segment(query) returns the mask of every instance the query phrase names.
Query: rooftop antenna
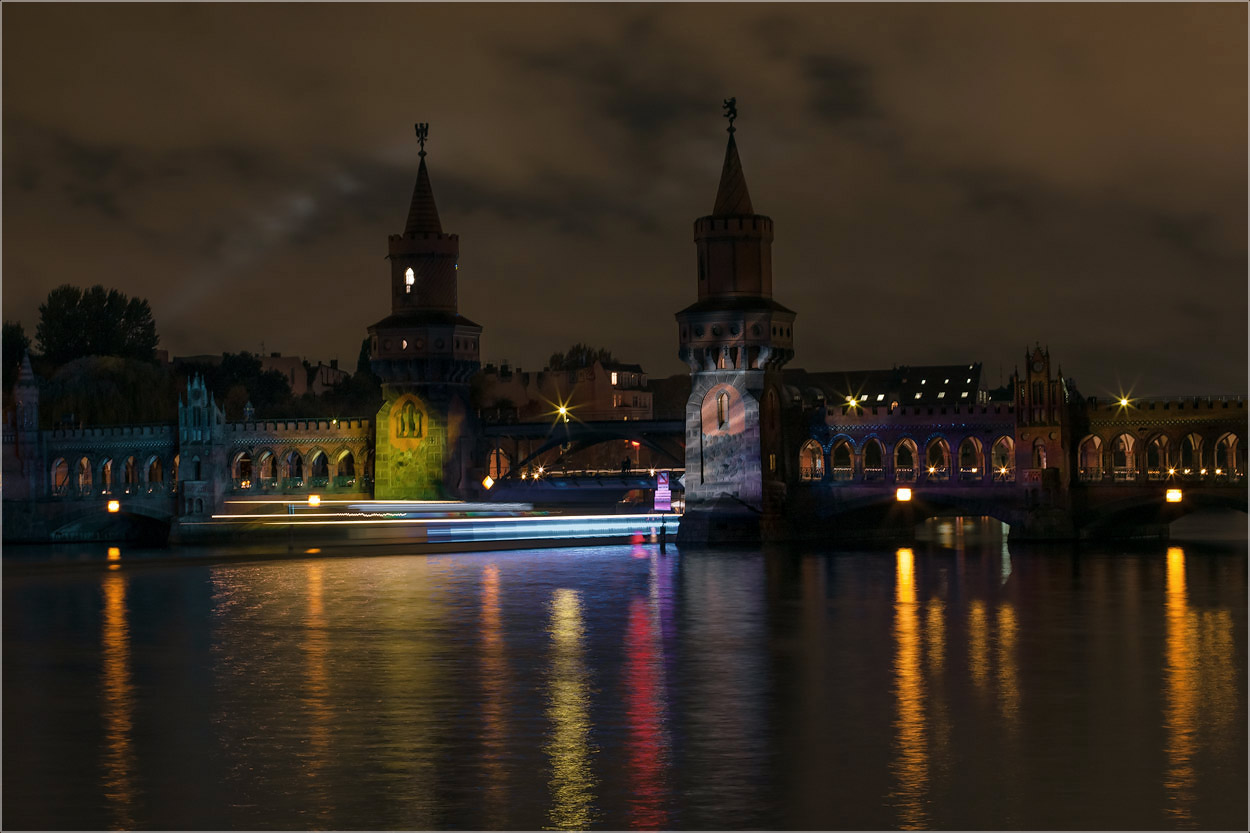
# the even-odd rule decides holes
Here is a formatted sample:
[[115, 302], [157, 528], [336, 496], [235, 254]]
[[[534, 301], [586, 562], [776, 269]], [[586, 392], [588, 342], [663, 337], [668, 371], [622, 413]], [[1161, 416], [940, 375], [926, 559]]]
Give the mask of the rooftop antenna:
[[419, 155], [422, 159], [427, 155], [424, 146], [428, 138], [428, 123], [417, 123], [415, 126], [416, 136], [420, 145]]
[[736, 106], [736, 96], [723, 100], [723, 108], [725, 112], [724, 116], [728, 119], [729, 123], [727, 130], [731, 135], [736, 131], [733, 122], [737, 118]]

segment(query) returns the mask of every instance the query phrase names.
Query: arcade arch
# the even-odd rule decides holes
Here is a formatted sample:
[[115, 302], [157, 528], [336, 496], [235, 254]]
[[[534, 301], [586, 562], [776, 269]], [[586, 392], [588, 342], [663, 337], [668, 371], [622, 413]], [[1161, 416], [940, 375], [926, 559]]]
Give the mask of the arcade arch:
[[799, 464], [800, 480], [807, 482], [822, 480], [824, 476], [824, 452], [820, 444], [816, 440], [810, 439], [801, 447]]

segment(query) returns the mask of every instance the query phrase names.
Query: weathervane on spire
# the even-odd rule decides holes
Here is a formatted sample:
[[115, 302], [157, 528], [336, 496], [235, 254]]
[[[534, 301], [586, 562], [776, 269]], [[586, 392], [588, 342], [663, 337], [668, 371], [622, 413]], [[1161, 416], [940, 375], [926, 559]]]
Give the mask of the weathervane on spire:
[[735, 130], [733, 123], [737, 116], [736, 107], [736, 97], [732, 97], [724, 100], [723, 107], [725, 110], [725, 116], [729, 121], [728, 133], [732, 134]]
[[426, 141], [428, 137], [428, 123], [417, 123], [415, 126], [416, 136], [420, 145], [419, 156], [423, 158], [426, 154], [424, 147]]

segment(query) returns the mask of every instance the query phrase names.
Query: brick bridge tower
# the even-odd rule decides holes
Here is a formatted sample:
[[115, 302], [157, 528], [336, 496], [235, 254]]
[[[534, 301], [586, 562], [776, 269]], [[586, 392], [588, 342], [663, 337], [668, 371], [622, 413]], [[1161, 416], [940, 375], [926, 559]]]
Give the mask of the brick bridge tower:
[[1071, 480], [1073, 447], [1071, 438], [1072, 410], [1066, 383], [1060, 369], [1057, 375], [1052, 373], [1050, 352], [1039, 345], [1025, 356], [1025, 372], [1014, 374], [1014, 401], [1016, 417], [1016, 465], [1024, 498], [1023, 511], [1013, 521], [1013, 534], [1022, 537], [1045, 538], [1065, 538], [1073, 535], [1069, 485]]
[[457, 312], [458, 235], [443, 233], [432, 190], [424, 150], [429, 125], [419, 124], [415, 127], [421, 148], [418, 173], [403, 234], [389, 236], [391, 315], [369, 327], [371, 368], [382, 380], [383, 402], [375, 420], [375, 497], [381, 499], [430, 499], [464, 494], [471, 443], [471, 410], [468, 403], [470, 378], [480, 369], [479, 341], [482, 328]]
[[773, 220], [754, 212], [734, 138], [735, 99], [725, 101], [729, 138], [713, 213], [694, 222], [694, 239], [697, 247], [698, 301], [677, 314], [681, 358], [689, 365], [693, 383], [686, 409], [686, 511], [680, 529], [680, 539], [691, 542], [749, 541], [778, 536], [785, 491], [781, 435], [782, 367], [793, 355], [792, 325], [796, 314], [773, 300], [771, 251]]

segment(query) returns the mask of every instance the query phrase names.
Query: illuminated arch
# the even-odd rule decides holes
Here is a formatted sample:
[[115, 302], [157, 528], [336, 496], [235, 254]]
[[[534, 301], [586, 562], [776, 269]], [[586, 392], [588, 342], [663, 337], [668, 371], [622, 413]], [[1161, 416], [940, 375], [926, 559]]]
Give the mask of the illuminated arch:
[[834, 481], [851, 481], [854, 476], [854, 447], [848, 438], [840, 437], [835, 440], [830, 452], [830, 475]]
[[77, 462], [75, 476], [75, 486], [77, 493], [81, 496], [86, 496], [92, 494], [93, 479], [93, 475], [91, 462], [86, 456], [82, 456]]
[[253, 457], [248, 451], [244, 450], [235, 455], [231, 463], [231, 477], [236, 488], [245, 489], [251, 488], [254, 484], [253, 471]]
[[1138, 474], [1136, 456], [1136, 442], [1134, 437], [1127, 433], [1122, 433], [1113, 438], [1110, 444], [1110, 454], [1113, 480], [1121, 482], [1135, 480]]
[[57, 458], [53, 463], [50, 470], [52, 495], [57, 496], [64, 496], [68, 494], [70, 481], [70, 469], [67, 461], [63, 458]]
[[1148, 441], [1145, 448], [1147, 480], [1165, 480], [1170, 474], [1174, 474], [1174, 468], [1170, 464], [1168, 451], [1169, 439], [1165, 434], [1158, 434]]
[[885, 455], [883, 443], [877, 437], [870, 437], [864, 443], [862, 449], [862, 456], [863, 476], [865, 481], [879, 481], [884, 479], [884, 459]]
[[1103, 442], [1100, 436], [1094, 435], [1089, 435], [1082, 440], [1078, 447], [1077, 463], [1079, 480], [1087, 482], [1095, 482], [1103, 480]]
[[1241, 442], [1236, 434], [1229, 432], [1219, 437], [1214, 445], [1214, 451], [1212, 463], [1214, 476], [1218, 479], [1223, 480], [1237, 479], [1243, 476], [1244, 470], [1242, 455], [1243, 451]]
[[821, 480], [824, 476], [824, 450], [816, 440], [810, 439], [805, 442], [800, 451], [799, 462], [800, 480], [807, 482]]
[[919, 463], [918, 445], [910, 438], [904, 438], [896, 443], [893, 456], [895, 479], [900, 482], [911, 482], [916, 480]]
[[944, 437], [938, 436], [931, 439], [926, 446], [925, 457], [925, 476], [928, 481], [947, 481], [950, 476], [950, 452], [949, 445]]
[[958, 449], [959, 477], [961, 481], [977, 481], [983, 479], [985, 468], [983, 451], [980, 441], [974, 437], [966, 437], [961, 442]]
[[512, 463], [510, 455], [504, 450], [499, 448], [494, 448], [490, 454], [488, 464], [488, 473], [491, 478], [498, 480], [505, 476], [511, 471]]
[[993, 469], [993, 478], [995, 482], [1009, 483], [1014, 482], [1016, 465], [1015, 460], [1014, 439], [1008, 436], [1004, 435], [996, 439], [991, 448], [991, 465]]

